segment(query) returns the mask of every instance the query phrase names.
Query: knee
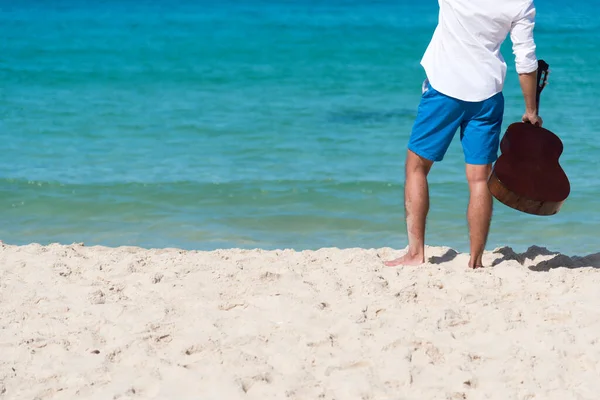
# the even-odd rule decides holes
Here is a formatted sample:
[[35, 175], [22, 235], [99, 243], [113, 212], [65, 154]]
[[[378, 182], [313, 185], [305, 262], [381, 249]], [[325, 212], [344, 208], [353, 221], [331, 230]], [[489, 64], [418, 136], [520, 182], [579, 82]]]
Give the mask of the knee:
[[413, 152], [409, 150], [407, 155], [406, 164], [406, 174], [422, 174], [427, 175], [431, 169], [432, 165], [433, 165], [433, 161], [432, 161], [420, 156]]
[[489, 177], [491, 170], [492, 164], [486, 165], [468, 165], [466, 170], [467, 180], [470, 184], [477, 184], [486, 183]]

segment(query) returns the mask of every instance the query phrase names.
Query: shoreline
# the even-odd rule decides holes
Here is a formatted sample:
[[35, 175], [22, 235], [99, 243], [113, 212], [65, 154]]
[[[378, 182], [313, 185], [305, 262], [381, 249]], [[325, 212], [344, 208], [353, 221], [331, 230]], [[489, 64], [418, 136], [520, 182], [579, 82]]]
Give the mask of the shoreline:
[[[46, 252], [52, 249], [67, 249], [74, 250], [78, 248], [103, 252], [112, 251], [123, 251], [127, 253], [152, 252], [162, 253], [169, 252], [192, 255], [212, 255], [228, 252], [245, 254], [249, 253], [278, 255], [285, 254], [317, 254], [327, 252], [341, 253], [348, 252], [366, 252], [370, 254], [374, 254], [381, 259], [393, 258], [404, 254], [408, 247], [401, 249], [388, 247], [374, 248], [349, 247], [345, 248], [331, 247], [297, 250], [293, 248], [277, 248], [271, 249], [230, 247], [232, 248], [218, 248], [210, 250], [198, 250], [175, 247], [147, 247], [132, 245], [109, 246], [105, 245], [87, 245], [82, 242], [75, 242], [70, 244], [60, 243], [41, 244], [34, 242], [27, 244], [10, 244], [0, 240], [0, 251], [13, 250], [19, 251], [28, 249]], [[535, 270], [541, 268], [583, 268], [587, 267], [600, 268], [600, 252], [582, 255], [568, 255], [542, 246], [532, 245], [522, 252], [515, 251], [511, 246], [502, 246], [484, 251], [484, 270], [508, 261], [531, 267]], [[447, 246], [434, 246], [426, 245], [426, 262], [417, 268], [424, 268], [451, 262], [457, 257], [468, 257], [468, 252], [463, 253]], [[409, 268], [407, 267], [387, 267], [391, 268]]]

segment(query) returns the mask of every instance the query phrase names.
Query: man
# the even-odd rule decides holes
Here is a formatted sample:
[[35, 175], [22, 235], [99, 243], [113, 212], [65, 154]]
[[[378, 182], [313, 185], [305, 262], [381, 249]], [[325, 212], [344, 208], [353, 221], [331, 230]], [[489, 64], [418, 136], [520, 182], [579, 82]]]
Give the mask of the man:
[[497, 158], [504, 108], [503, 87], [506, 74], [506, 65], [499, 48], [510, 33], [516, 66], [525, 103], [524, 121], [542, 125], [542, 119], [537, 115], [536, 98], [537, 72], [538, 63], [533, 33], [536, 11], [533, 0], [439, 0], [439, 20], [431, 41], [421, 61], [427, 77], [423, 85], [423, 92], [409, 142], [406, 162], [405, 205], [409, 249], [406, 255], [385, 263], [389, 266], [418, 265], [425, 262], [424, 240], [426, 218], [429, 207], [429, 197], [427, 176], [433, 164], [442, 160], [458, 128], [466, 163], [466, 173], [470, 194], [467, 216], [470, 235], [470, 268], [481, 267], [492, 214], [492, 197], [486, 184], [493, 163]]

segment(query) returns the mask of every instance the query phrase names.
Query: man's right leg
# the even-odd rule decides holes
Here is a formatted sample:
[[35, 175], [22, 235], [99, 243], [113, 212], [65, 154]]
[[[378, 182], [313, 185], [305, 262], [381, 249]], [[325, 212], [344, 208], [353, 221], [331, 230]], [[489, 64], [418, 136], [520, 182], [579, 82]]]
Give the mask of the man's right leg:
[[470, 255], [469, 268], [475, 269], [483, 266], [482, 259], [483, 254], [487, 240], [492, 216], [493, 202], [492, 196], [487, 185], [487, 180], [491, 170], [492, 164], [480, 165], [467, 164], [466, 169], [466, 173], [470, 191], [469, 203], [467, 214], [469, 228], [470, 246]]
[[504, 110], [504, 96], [500, 93], [478, 104], [471, 104], [472, 112], [469, 119], [464, 125], [464, 129], [461, 139], [465, 155], [467, 180], [469, 185], [470, 195], [467, 215], [469, 227], [471, 255], [469, 263], [470, 268], [482, 267], [482, 258], [488, 235], [492, 216], [493, 200], [487, 182], [493, 163], [497, 158], [498, 149]]

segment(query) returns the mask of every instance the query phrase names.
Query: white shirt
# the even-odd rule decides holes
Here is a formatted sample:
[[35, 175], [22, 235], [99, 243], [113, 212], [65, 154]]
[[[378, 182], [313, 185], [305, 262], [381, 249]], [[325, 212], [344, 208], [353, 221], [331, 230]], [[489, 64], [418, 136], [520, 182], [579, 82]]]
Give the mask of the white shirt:
[[448, 96], [466, 101], [482, 101], [502, 91], [506, 75], [506, 64], [500, 52], [500, 48], [510, 32], [517, 73], [529, 73], [537, 70], [536, 48], [533, 36], [536, 12], [533, 0], [439, 0], [439, 20], [431, 41], [421, 61], [422, 65], [433, 88]]

